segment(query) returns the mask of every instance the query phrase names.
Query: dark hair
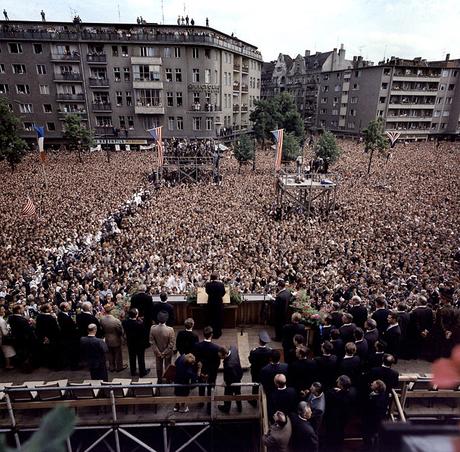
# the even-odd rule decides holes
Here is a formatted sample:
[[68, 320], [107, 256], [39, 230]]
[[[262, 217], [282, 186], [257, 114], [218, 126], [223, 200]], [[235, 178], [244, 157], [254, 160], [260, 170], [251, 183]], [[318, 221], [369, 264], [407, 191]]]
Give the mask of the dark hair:
[[18, 304], [14, 305], [12, 310], [13, 314], [18, 314], [20, 312], [22, 305]]
[[307, 347], [303, 346], [301, 346], [296, 349], [296, 353], [300, 359], [307, 357], [308, 351]]
[[211, 273], [210, 277], [211, 281], [217, 280], [218, 278], [218, 274], [216, 272], [212, 272], [214, 273]]
[[280, 361], [281, 355], [279, 351], [275, 349], [271, 351], [271, 361], [274, 363], [278, 363]]
[[340, 337], [340, 333], [338, 329], [332, 329], [330, 335], [331, 333], [331, 339], [339, 339]]
[[356, 354], [356, 345], [352, 342], [347, 342], [345, 346], [345, 353], [350, 355], [351, 354]]
[[376, 306], [381, 307], [383, 307], [384, 306], [386, 301], [384, 297], [381, 295], [377, 297], [375, 301], [376, 305]]
[[343, 315], [344, 319], [345, 317], [346, 323], [351, 323], [353, 320], [353, 315], [352, 315], [349, 313], [344, 313]]
[[382, 363], [386, 366], [390, 367], [394, 364], [395, 360], [393, 355], [385, 353], [383, 357], [383, 359]]
[[208, 339], [212, 337], [213, 333], [213, 328], [210, 326], [206, 326], [203, 330], [203, 334], [205, 339]]
[[337, 385], [341, 387], [342, 389], [347, 390], [351, 387], [351, 379], [346, 375], [342, 375], [337, 378]]
[[356, 340], [360, 340], [363, 339], [364, 335], [364, 333], [362, 329], [361, 328], [357, 328], [354, 332], [354, 336]]
[[314, 382], [313, 381], [312, 386], [320, 395], [323, 392], [322, 385], [320, 382]]
[[293, 341], [298, 344], [304, 344], [305, 342], [305, 337], [301, 334], [295, 334], [293, 338]]
[[330, 354], [334, 351], [334, 348], [331, 342], [327, 341], [324, 341], [322, 345], [322, 349], [323, 353]]
[[163, 302], [167, 300], [168, 298], [167, 294], [165, 292], [161, 292], [160, 295], [160, 300]]
[[135, 308], [131, 308], [128, 313], [129, 318], [134, 319], [136, 318], [138, 314], [138, 310]]

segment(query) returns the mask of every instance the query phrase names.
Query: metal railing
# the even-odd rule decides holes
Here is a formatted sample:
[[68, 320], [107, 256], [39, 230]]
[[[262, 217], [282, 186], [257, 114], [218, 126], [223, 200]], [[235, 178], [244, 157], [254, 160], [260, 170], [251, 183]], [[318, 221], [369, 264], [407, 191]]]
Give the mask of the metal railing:
[[104, 54], [87, 54], [86, 58], [88, 63], [103, 63], [107, 62], [107, 58], [106, 54], [102, 53]]

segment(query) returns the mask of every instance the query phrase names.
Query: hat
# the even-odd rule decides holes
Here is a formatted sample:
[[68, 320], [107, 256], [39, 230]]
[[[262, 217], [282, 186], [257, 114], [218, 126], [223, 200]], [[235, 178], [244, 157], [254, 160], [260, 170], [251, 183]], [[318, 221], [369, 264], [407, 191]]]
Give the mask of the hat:
[[259, 332], [259, 337], [260, 341], [266, 343], [270, 342], [270, 337], [267, 332], [268, 331], [263, 330]]
[[157, 318], [158, 322], [162, 323], [166, 323], [169, 317], [168, 313], [165, 311], [160, 311], [157, 316]]

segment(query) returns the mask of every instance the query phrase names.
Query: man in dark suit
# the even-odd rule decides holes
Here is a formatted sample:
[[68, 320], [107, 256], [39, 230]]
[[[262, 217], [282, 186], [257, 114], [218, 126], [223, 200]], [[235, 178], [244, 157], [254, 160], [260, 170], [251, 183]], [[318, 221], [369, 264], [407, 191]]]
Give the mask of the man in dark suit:
[[286, 386], [286, 376], [282, 374], [277, 374], [274, 378], [274, 384], [276, 389], [268, 395], [267, 404], [268, 414], [270, 418], [273, 416], [276, 411], [280, 411], [284, 413], [290, 413], [294, 411], [296, 407], [297, 403], [297, 394], [295, 388]]
[[350, 307], [348, 311], [353, 317], [353, 321], [356, 326], [362, 329], [364, 328], [364, 324], [368, 317], [368, 310], [364, 305], [361, 299], [358, 295], [354, 295], [350, 301]]
[[293, 387], [299, 396], [301, 392], [309, 388], [313, 382], [317, 380], [318, 374], [316, 361], [307, 357], [308, 350], [305, 346], [297, 347], [296, 355], [298, 359], [289, 364], [288, 375], [289, 386]]
[[342, 319], [343, 320], [343, 324], [339, 329], [342, 341], [346, 344], [349, 342], [353, 342], [354, 340], [354, 333], [357, 327], [356, 326], [353, 322], [353, 317], [352, 315], [348, 313], [344, 313]]
[[174, 308], [171, 304], [167, 302], [168, 297], [166, 293], [162, 292], [160, 295], [160, 302], [155, 302], [153, 305], [153, 321], [158, 324], [158, 315], [162, 310], [168, 314], [168, 319], [165, 325], [172, 327], [175, 325], [175, 319]]
[[334, 349], [334, 350], [333, 354], [337, 356], [337, 358], [339, 361], [343, 358], [345, 351], [345, 345], [343, 341], [340, 336], [340, 331], [337, 329], [333, 329], [331, 332], [331, 339], [330, 341]]
[[375, 352], [375, 344], [379, 338], [379, 332], [377, 328], [377, 325], [374, 319], [367, 319], [365, 323], [365, 330], [364, 337], [367, 341], [370, 354], [376, 353]]
[[338, 302], [333, 302], [332, 305], [332, 311], [330, 312], [331, 322], [333, 328], [338, 329], [342, 326], [343, 322], [343, 313]]
[[372, 368], [369, 373], [367, 377], [368, 384], [369, 384], [376, 380], [382, 380], [385, 384], [388, 395], [391, 391], [391, 390], [397, 388], [399, 384], [399, 373], [391, 368], [395, 361], [393, 356], [389, 354], [384, 354], [383, 361], [381, 366]]
[[290, 452], [318, 452], [318, 439], [317, 435], [309, 421], [312, 415], [312, 411], [310, 407], [306, 402], [302, 401], [298, 405], [297, 413], [292, 413], [290, 417], [292, 428], [290, 447]]
[[270, 359], [270, 363], [263, 367], [260, 372], [260, 381], [264, 388], [266, 394], [268, 394], [275, 389], [274, 380], [275, 375], [282, 373], [287, 376], [288, 374], [288, 364], [284, 363], [280, 363], [281, 356], [279, 350], [272, 350]]
[[[212, 327], [208, 326], [203, 329], [204, 340], [196, 344], [194, 348], [194, 354], [197, 361], [202, 363], [201, 377], [210, 385], [215, 385], [217, 377], [218, 369], [220, 364], [219, 349], [220, 347], [212, 342], [213, 335], [213, 331]], [[205, 391], [205, 386], [199, 386], [199, 395], [204, 397]], [[207, 395], [211, 396], [211, 386], [207, 386]], [[208, 412], [210, 409], [210, 404], [208, 404]]]
[[388, 405], [388, 394], [385, 383], [381, 380], [378, 379], [371, 381], [370, 392], [365, 402], [362, 417], [363, 435], [363, 439], [365, 450], [376, 450], [376, 445], [377, 435], [381, 424], [386, 416]]
[[139, 376], [142, 378], [150, 372], [150, 369], [146, 369], [145, 364], [145, 341], [144, 324], [139, 318], [139, 311], [135, 308], [131, 308], [128, 313], [128, 318], [122, 322], [123, 329], [126, 337], [129, 359], [131, 377], [136, 375], [136, 361], [139, 368]]
[[386, 307], [386, 299], [382, 296], [378, 296], [375, 301], [376, 306], [376, 310], [374, 312], [371, 317], [376, 321], [378, 331], [380, 336], [385, 332], [388, 326], [388, 316], [390, 312]]
[[275, 320], [275, 337], [271, 339], [274, 341], [281, 341], [282, 339], [283, 326], [286, 324], [287, 318], [287, 313], [290, 302], [292, 297], [290, 293], [285, 286], [285, 280], [279, 280], [277, 286], [279, 290], [273, 303]]
[[356, 354], [356, 345], [352, 342], [348, 342], [345, 347], [345, 355], [342, 361], [340, 362], [338, 371], [339, 375], [347, 375], [350, 379], [353, 386], [357, 386], [360, 380], [361, 376], [362, 367], [360, 358]]
[[401, 358], [406, 359], [410, 359], [413, 354], [413, 348], [410, 342], [410, 335], [411, 326], [410, 315], [407, 311], [407, 305], [402, 302], [398, 303], [396, 312], [398, 319], [398, 323], [400, 327], [401, 331], [401, 339], [400, 350]]
[[147, 289], [146, 285], [142, 284], [139, 285], [138, 292], [134, 294], [131, 298], [131, 302], [130, 309], [136, 308], [138, 310], [139, 316], [143, 321], [144, 329], [144, 340], [146, 348], [150, 346], [149, 341], [150, 330], [154, 319], [153, 315], [153, 301], [151, 295], [146, 293]]
[[71, 306], [69, 302], [62, 302], [60, 305], [60, 310], [57, 315], [57, 318], [60, 329], [60, 351], [61, 361], [64, 367], [70, 365], [71, 370], [75, 370], [78, 368], [79, 360], [79, 336], [76, 324], [70, 314]]
[[362, 329], [361, 328], [357, 328], [354, 333], [354, 341], [356, 348], [356, 353], [359, 358], [360, 358], [361, 362], [363, 365], [367, 362], [369, 354], [369, 350], [367, 341], [364, 337], [364, 333]]
[[[251, 350], [249, 357], [249, 361], [251, 365], [250, 369], [252, 382], [256, 383], [260, 383], [260, 373], [262, 368], [269, 364], [272, 351], [272, 349], [266, 345], [270, 341], [270, 337], [266, 331], [260, 331], [259, 334], [259, 346]], [[252, 394], [258, 394], [258, 387], [252, 387]], [[257, 406], [257, 401], [248, 401], [253, 407]]]
[[[225, 383], [224, 395], [241, 395], [241, 386], [232, 386], [233, 384], [240, 383], [243, 375], [243, 373], [237, 348], [233, 345], [228, 348], [222, 346], [219, 350], [219, 356], [223, 361], [223, 379]], [[225, 413], [229, 413], [231, 406], [231, 401], [225, 401], [223, 405], [218, 406], [219, 410]], [[242, 412], [242, 405], [241, 401], [236, 401], [238, 412]]]
[[97, 334], [95, 335], [99, 338], [103, 338], [102, 329], [98, 320], [92, 313], [92, 306], [91, 302], [84, 302], [81, 307], [81, 311], [76, 317], [76, 322], [80, 338], [85, 337], [88, 333], [88, 325], [92, 324], [96, 325], [97, 329]]
[[296, 334], [299, 334], [305, 337], [306, 332], [305, 329], [305, 325], [301, 324], [300, 322], [302, 318], [301, 314], [296, 312], [292, 314], [291, 319], [291, 323], [284, 325], [282, 332], [282, 345], [284, 353], [284, 359], [287, 363], [290, 350], [293, 348], [293, 339]]
[[328, 340], [321, 345], [322, 355], [315, 358], [317, 369], [318, 381], [320, 381], [325, 389], [325, 390], [334, 387], [336, 377], [338, 364], [337, 360], [337, 356], [333, 354], [334, 349], [332, 344]]
[[378, 367], [382, 364], [384, 355], [385, 353], [386, 344], [383, 340], [379, 340], [374, 343], [375, 348], [375, 352], [374, 353], [369, 355], [367, 366], [367, 369], [371, 369], [374, 367]]
[[198, 335], [193, 332], [194, 322], [193, 318], [187, 318], [184, 323], [185, 330], [178, 331], [176, 339], [176, 348], [180, 355], [185, 354], [193, 353], [194, 347], [199, 341]]
[[401, 332], [400, 328], [398, 324], [398, 318], [396, 312], [391, 312], [388, 316], [388, 326], [386, 330], [383, 335], [383, 340], [387, 343], [386, 352], [392, 354], [395, 358], [397, 360], [399, 356], [400, 348], [401, 336]]
[[57, 319], [53, 312], [50, 304], [46, 303], [40, 306], [40, 312], [36, 319], [36, 330], [35, 330], [39, 344], [40, 356], [42, 365], [51, 369], [57, 369], [61, 367], [61, 364], [59, 358], [59, 345], [60, 331]]
[[97, 329], [97, 325], [91, 323], [88, 327], [88, 335], [84, 337], [80, 338], [80, 348], [82, 357], [89, 367], [91, 379], [98, 380], [108, 381], [108, 375], [106, 363], [106, 355], [108, 352], [108, 347], [102, 339], [96, 337]]
[[[412, 335], [411, 340], [413, 347], [412, 349], [416, 358], [429, 358], [431, 353], [430, 347], [433, 345], [434, 319], [434, 315], [432, 309], [427, 306], [427, 299], [423, 296], [419, 296], [419, 305], [413, 309], [410, 315], [411, 331]], [[401, 326], [399, 319], [397, 323]], [[403, 336], [403, 331], [401, 328], [401, 333]]]
[[213, 338], [217, 339], [221, 336], [223, 323], [223, 298], [226, 292], [224, 284], [220, 281], [219, 282], [217, 273], [212, 273], [210, 277], [211, 281], [206, 283], [205, 290], [208, 296], [207, 307], [208, 324], [212, 327], [214, 334]]

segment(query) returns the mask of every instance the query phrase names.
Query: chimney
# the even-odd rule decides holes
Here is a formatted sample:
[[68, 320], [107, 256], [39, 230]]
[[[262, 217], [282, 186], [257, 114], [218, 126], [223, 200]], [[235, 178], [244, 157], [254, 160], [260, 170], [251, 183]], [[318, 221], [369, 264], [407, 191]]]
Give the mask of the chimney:
[[310, 55], [310, 50], [305, 50], [305, 57], [309, 57]]
[[449, 61], [450, 59], [450, 53], [447, 53], [445, 59], [445, 61]]
[[344, 64], [345, 60], [345, 51], [344, 46], [342, 43], [339, 50], [339, 65], [342, 66]]

